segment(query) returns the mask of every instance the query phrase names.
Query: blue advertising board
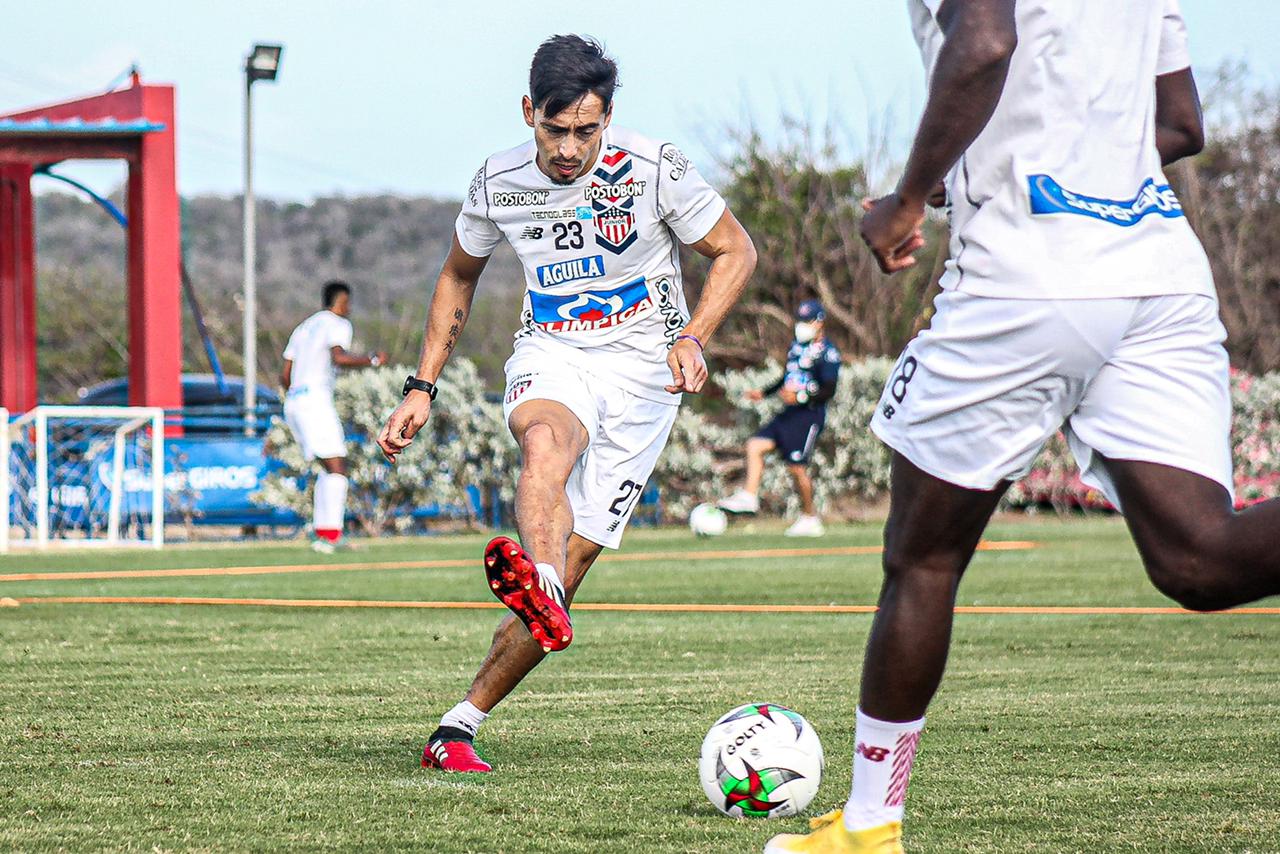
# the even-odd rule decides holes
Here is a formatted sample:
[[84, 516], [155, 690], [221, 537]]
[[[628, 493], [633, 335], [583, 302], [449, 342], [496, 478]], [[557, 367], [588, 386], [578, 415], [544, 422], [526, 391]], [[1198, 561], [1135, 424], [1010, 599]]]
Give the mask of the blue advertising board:
[[291, 511], [254, 504], [249, 497], [260, 489], [263, 479], [281, 464], [264, 455], [264, 439], [260, 437], [231, 437], [221, 436], [175, 438], [166, 441], [166, 460], [165, 477], [169, 517], [181, 517], [190, 511], [194, 522], [234, 524], [299, 524], [302, 520]]

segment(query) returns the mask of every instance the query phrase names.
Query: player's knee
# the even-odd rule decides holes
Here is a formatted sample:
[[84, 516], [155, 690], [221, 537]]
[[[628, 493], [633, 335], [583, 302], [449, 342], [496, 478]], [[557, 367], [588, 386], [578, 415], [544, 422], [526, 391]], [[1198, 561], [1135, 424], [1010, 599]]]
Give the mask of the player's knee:
[[964, 570], [965, 562], [957, 556], [941, 551], [923, 551], [909, 550], [887, 543], [882, 560], [882, 566], [886, 582], [910, 580], [939, 580], [951, 584], [957, 583]]
[[538, 474], [559, 470], [572, 465], [573, 457], [552, 425], [544, 422], [534, 422], [525, 429], [521, 438], [521, 446], [524, 464], [523, 469], [525, 473]]
[[1202, 552], [1188, 549], [1145, 557], [1144, 564], [1149, 577], [1156, 588], [1184, 608], [1195, 611], [1215, 611], [1228, 606], [1220, 591], [1221, 568], [1215, 555], [1208, 550]]

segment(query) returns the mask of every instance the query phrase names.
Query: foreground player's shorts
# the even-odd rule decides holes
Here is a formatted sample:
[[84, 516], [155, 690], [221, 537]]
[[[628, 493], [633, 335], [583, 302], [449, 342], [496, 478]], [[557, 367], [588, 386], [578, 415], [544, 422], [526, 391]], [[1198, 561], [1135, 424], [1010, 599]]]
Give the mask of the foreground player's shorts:
[[504, 418], [509, 422], [513, 410], [531, 400], [550, 400], [563, 404], [581, 421], [590, 438], [586, 451], [579, 457], [569, 477], [566, 489], [574, 517], [574, 533], [592, 542], [614, 549], [619, 548], [624, 530], [665, 445], [678, 413], [677, 397], [670, 406], [640, 397], [573, 366], [564, 364], [535, 347], [525, 343], [506, 364], [507, 383], [504, 398]]
[[1079, 300], [1028, 300], [983, 298], [947, 291], [937, 297], [932, 325], [909, 344], [895, 366], [871, 422], [874, 433], [923, 471], [962, 487], [985, 490], [1026, 475], [1045, 442], [1062, 428], [1087, 484], [1102, 491], [1113, 505], [1120, 506], [1111, 480], [1096, 456], [1169, 465], [1214, 480], [1232, 493], [1229, 368], [1216, 299], [1201, 295]]
[[333, 402], [331, 392], [302, 389], [290, 389], [286, 396], [284, 411], [286, 422], [307, 460], [346, 457], [345, 439], [342, 425]]

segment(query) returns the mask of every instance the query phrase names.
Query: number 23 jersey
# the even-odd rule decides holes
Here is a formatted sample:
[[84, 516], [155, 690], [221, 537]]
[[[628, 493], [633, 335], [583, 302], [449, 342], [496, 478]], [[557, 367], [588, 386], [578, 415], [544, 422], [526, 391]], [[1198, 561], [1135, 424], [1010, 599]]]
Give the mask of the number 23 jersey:
[[516, 344], [517, 356], [525, 344], [532, 344], [647, 399], [674, 404], [680, 399], [662, 389], [671, 380], [666, 355], [689, 317], [682, 285], [677, 242], [692, 244], [705, 237], [724, 213], [725, 203], [674, 145], [656, 142], [629, 130], [606, 127], [597, 159], [584, 175], [570, 184], [556, 184], [537, 167], [534, 141], [489, 157], [472, 181], [455, 229], [461, 249], [474, 257], [488, 257], [505, 237], [523, 266], [527, 289]]

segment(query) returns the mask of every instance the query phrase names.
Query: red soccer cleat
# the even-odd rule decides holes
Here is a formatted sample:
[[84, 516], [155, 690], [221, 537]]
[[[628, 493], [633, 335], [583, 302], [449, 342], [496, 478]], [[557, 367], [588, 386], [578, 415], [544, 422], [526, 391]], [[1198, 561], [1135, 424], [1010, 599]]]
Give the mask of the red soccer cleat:
[[534, 639], [548, 652], [563, 650], [571, 643], [573, 634], [570, 617], [560, 591], [548, 585], [544, 587], [541, 576], [534, 563], [518, 543], [508, 537], [497, 537], [490, 542], [485, 553], [485, 567], [490, 586], [494, 593], [525, 625]]
[[484, 773], [492, 771], [492, 767], [477, 755], [470, 740], [461, 738], [454, 739], [445, 737], [433, 737], [424, 748], [421, 762], [422, 768], [433, 768], [451, 772], [469, 772]]

